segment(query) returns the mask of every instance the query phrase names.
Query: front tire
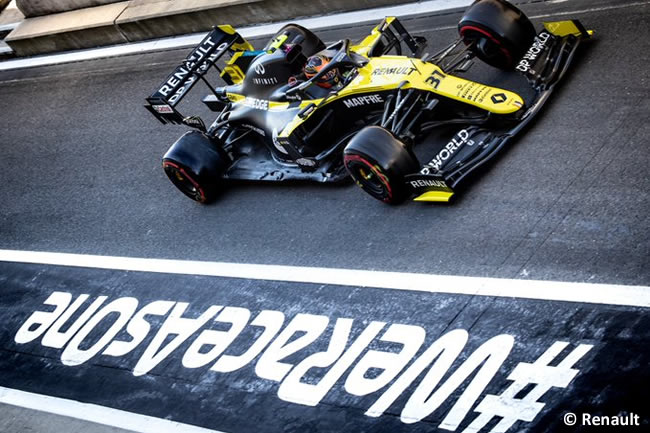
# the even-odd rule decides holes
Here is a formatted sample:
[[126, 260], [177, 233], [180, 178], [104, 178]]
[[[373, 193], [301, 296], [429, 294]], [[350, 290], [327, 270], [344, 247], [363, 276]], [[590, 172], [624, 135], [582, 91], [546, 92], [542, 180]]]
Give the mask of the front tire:
[[460, 35], [466, 45], [470, 46], [475, 55], [489, 65], [505, 70], [512, 70], [534, 41], [536, 34], [535, 28], [523, 12], [505, 0], [479, 0], [469, 7], [461, 19], [458, 26]]
[[399, 204], [408, 197], [409, 191], [405, 184], [404, 176], [419, 171], [419, 163], [413, 154], [407, 149], [405, 145], [384, 128], [377, 126], [371, 126], [363, 129], [354, 136], [344, 151], [344, 165], [353, 179], [362, 189], [375, 198], [389, 204]]

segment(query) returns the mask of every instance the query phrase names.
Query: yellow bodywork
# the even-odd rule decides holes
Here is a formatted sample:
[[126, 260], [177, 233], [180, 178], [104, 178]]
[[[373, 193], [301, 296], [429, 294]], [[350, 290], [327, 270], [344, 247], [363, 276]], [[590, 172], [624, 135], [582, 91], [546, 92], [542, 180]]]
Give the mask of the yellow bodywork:
[[[545, 29], [552, 34], [559, 37], [564, 37], [570, 35], [579, 36], [583, 34], [583, 30], [572, 20], [567, 21], [547, 22], [543, 23]], [[586, 33], [590, 36], [594, 35], [594, 30], [586, 30]]]
[[[252, 45], [243, 39], [243, 42], [233, 44], [230, 48], [235, 51], [226, 65], [220, 75], [223, 79], [224, 75], [229, 75], [233, 83], [238, 84], [243, 81], [245, 74], [236, 63], [237, 59], [242, 55], [244, 51], [253, 51], [254, 49]], [[235, 29], [229, 25], [221, 25], [216, 26], [225, 33], [232, 35], [236, 33]]]
[[[516, 112], [524, 106], [524, 101], [519, 95], [511, 91], [482, 84], [444, 73], [437, 65], [402, 56], [382, 56], [374, 58], [370, 58], [368, 64], [358, 70], [358, 74], [353, 81], [335, 95], [329, 97], [322, 105], [325, 105], [341, 99], [360, 94], [366, 94], [397, 89], [401, 85], [404, 90], [413, 88], [438, 94], [442, 97], [460, 101], [497, 114], [507, 114]], [[284, 128], [279, 137], [288, 137], [299, 125], [307, 120], [309, 116], [303, 118], [297, 117]], [[301, 101], [301, 109], [313, 103], [317, 105], [323, 101], [320, 99], [316, 100]]]
[[[253, 46], [242, 38], [240, 42], [232, 44], [230, 48], [237, 51], [250, 51], [254, 50]], [[233, 35], [237, 32], [232, 26], [228, 25], [218, 25], [217, 27], [222, 31], [227, 34]]]
[[[358, 69], [358, 74], [346, 87], [322, 100], [303, 100], [300, 105], [300, 110], [312, 104], [321, 107], [341, 99], [357, 95], [394, 90], [400, 87], [405, 90], [413, 88], [434, 93], [442, 97], [462, 102], [496, 114], [508, 114], [516, 112], [524, 106], [524, 101], [519, 95], [511, 91], [486, 85], [445, 73], [437, 65], [417, 59], [404, 56], [385, 56], [368, 58], [369, 62], [363, 67]], [[381, 29], [394, 21], [395, 17], [388, 17], [383, 23], [375, 27], [368, 36], [356, 45], [352, 45], [350, 50], [367, 57], [369, 52], [382, 35]], [[235, 53], [222, 73], [229, 73], [234, 82], [239, 84], [243, 79], [243, 72], [234, 64], [239, 53]], [[301, 124], [308, 120], [311, 114], [318, 110], [314, 110], [309, 114], [302, 117], [297, 116], [279, 133], [278, 137], [288, 137]], [[269, 102], [268, 108], [272, 110], [281, 110], [289, 107], [289, 103]], [[234, 103], [246, 103], [246, 96], [229, 93], [228, 98]]]
[[[524, 107], [524, 100], [515, 92], [479, 83], [445, 73], [435, 64], [404, 56], [383, 55], [379, 57], [369, 57], [369, 53], [382, 36], [383, 29], [396, 19], [389, 16], [383, 23], [377, 26], [359, 44], [350, 46], [350, 50], [367, 58], [369, 63], [358, 69], [356, 77], [344, 88], [321, 99], [301, 101], [298, 107], [294, 104], [292, 109], [301, 110], [311, 105], [320, 108], [344, 98], [400, 89], [415, 89], [433, 93], [441, 97], [454, 100], [471, 105], [489, 112], [502, 115], [516, 112]], [[454, 193], [450, 188], [425, 192], [413, 201], [432, 202], [448, 202]], [[299, 125], [305, 122], [318, 110], [314, 109], [307, 113], [293, 118], [278, 135], [278, 137], [289, 137]], [[233, 93], [228, 93], [227, 97], [231, 102], [256, 107], [261, 101]], [[244, 74], [234, 65], [238, 52], [233, 57], [224, 70], [228, 72], [235, 82], [241, 82]], [[262, 101], [266, 110], [273, 111], [288, 110], [291, 104], [287, 102]], [[549, 23], [554, 30], [547, 29], [554, 34], [566, 32], [572, 33], [578, 29], [562, 23]], [[283, 41], [274, 41], [274, 45], [280, 46]]]
[[[485, 85], [444, 73], [439, 67], [433, 64], [401, 56], [384, 56], [376, 58], [372, 58], [367, 65], [359, 70], [359, 75], [348, 85], [350, 93], [390, 90], [398, 87], [402, 81], [406, 81], [403, 89], [414, 88], [435, 93], [443, 97], [460, 101], [497, 114], [507, 114], [512, 113], [520, 109], [524, 103], [523, 99], [514, 92]], [[498, 102], [493, 101], [495, 95], [504, 95], [494, 99]], [[347, 88], [338, 95], [342, 96]], [[391, 71], [399, 71], [392, 74]]]
[[[519, 95], [511, 91], [482, 84], [444, 73], [437, 65], [417, 59], [404, 56], [391, 56], [385, 55], [380, 57], [370, 57], [367, 65], [358, 69], [358, 75], [344, 88], [324, 102], [320, 99], [316, 100], [302, 101], [300, 108], [307, 107], [311, 103], [321, 106], [355, 95], [394, 90], [401, 86], [404, 90], [413, 88], [434, 93], [446, 98], [469, 104], [496, 114], [508, 114], [516, 112], [524, 106], [524, 101]], [[394, 21], [396, 17], [387, 17], [383, 23], [375, 27], [368, 36], [356, 45], [351, 45], [350, 50], [368, 58], [368, 53], [381, 37], [382, 29]], [[297, 117], [280, 132], [279, 137], [288, 137], [296, 128], [311, 116]]]
[[375, 27], [368, 36], [363, 39], [359, 44], [351, 46], [350, 49], [355, 52], [359, 54], [364, 56], [369, 57], [370, 50], [381, 37], [382, 35], [382, 26], [384, 28], [391, 24], [395, 19], [395, 17], [387, 17], [382, 24]]
[[243, 51], [236, 51], [232, 56], [225, 66], [220, 75], [222, 78], [228, 74], [231, 80], [234, 84], [239, 84], [244, 81], [245, 74], [242, 70], [236, 63], [238, 59], [243, 53]]
[[454, 193], [450, 191], [428, 191], [414, 198], [413, 201], [426, 202], [449, 202], [450, 198], [452, 197]]

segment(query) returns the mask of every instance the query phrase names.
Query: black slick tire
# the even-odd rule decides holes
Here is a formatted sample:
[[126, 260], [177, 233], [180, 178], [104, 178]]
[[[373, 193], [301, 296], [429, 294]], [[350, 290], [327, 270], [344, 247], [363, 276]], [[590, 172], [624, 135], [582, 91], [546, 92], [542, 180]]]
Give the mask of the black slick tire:
[[512, 70], [534, 41], [536, 34], [535, 28], [523, 12], [505, 0], [478, 0], [469, 7], [461, 19], [458, 26], [460, 35], [466, 45], [470, 46], [475, 55], [489, 65], [505, 70]]
[[221, 179], [230, 162], [228, 156], [220, 149], [204, 134], [196, 131], [192, 131], [187, 133], [174, 143], [163, 157], [162, 164], [165, 173], [173, 184], [186, 196], [200, 203], [206, 204], [212, 202], [217, 196], [220, 189]]
[[362, 189], [375, 198], [389, 204], [399, 204], [408, 197], [409, 191], [405, 183], [404, 176], [419, 171], [419, 164], [416, 158], [405, 146], [402, 142], [393, 136], [391, 132], [379, 126], [371, 126], [363, 129], [351, 139], [344, 151], [344, 165], [353, 179]]

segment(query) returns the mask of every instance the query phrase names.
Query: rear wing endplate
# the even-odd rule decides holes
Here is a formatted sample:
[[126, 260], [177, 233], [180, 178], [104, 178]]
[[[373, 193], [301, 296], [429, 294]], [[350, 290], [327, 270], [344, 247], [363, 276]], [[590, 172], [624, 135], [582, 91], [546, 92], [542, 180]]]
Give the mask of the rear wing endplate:
[[216, 62], [227, 52], [233, 53], [239, 51], [253, 50], [252, 46], [230, 26], [221, 24], [208, 33], [202, 41], [186, 58], [165, 80], [153, 94], [146, 99], [147, 103], [145, 107], [160, 121], [164, 124], [168, 123], [181, 124], [184, 118], [175, 107], [199, 80], [203, 80], [214, 93], [214, 90], [204, 77], [208, 70], [214, 66], [221, 73], [220, 69], [216, 66]]

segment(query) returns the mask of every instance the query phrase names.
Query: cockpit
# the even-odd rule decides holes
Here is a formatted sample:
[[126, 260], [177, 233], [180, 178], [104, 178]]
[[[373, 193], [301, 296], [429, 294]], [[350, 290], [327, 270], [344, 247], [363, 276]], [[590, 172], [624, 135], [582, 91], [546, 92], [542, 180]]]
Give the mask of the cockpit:
[[311, 31], [295, 24], [289, 24], [281, 29], [262, 50], [244, 53], [236, 62], [241, 69], [245, 69], [245, 75], [241, 83], [228, 87], [227, 91], [276, 102], [286, 102], [309, 99], [319, 99], [339, 90], [349, 83], [356, 68], [362, 66], [367, 62], [366, 58], [350, 51], [350, 40], [343, 40], [327, 46]]

